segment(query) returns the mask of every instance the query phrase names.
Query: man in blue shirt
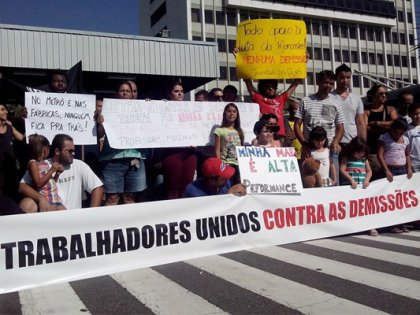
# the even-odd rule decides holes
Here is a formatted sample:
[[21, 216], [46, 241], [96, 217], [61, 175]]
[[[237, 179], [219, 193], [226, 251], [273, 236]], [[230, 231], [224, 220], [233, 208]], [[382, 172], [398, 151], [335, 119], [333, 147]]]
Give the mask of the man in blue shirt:
[[206, 196], [227, 194], [231, 193], [237, 195], [242, 196], [246, 194], [246, 187], [242, 184], [237, 184], [232, 187], [229, 179], [236, 173], [234, 168], [224, 163], [218, 158], [213, 157], [208, 159], [203, 163], [202, 170], [202, 177], [189, 184], [183, 194], [183, 198], [190, 197], [197, 197]]

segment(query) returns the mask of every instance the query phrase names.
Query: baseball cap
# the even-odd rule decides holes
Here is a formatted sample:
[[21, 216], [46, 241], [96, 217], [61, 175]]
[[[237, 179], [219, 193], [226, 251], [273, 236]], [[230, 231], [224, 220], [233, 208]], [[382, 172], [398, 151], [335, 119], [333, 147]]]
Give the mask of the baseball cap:
[[204, 177], [222, 177], [226, 179], [230, 179], [234, 174], [235, 173], [235, 169], [227, 164], [226, 164], [221, 160], [218, 158], [212, 157], [214, 158], [208, 158], [203, 164], [202, 169], [202, 173]]

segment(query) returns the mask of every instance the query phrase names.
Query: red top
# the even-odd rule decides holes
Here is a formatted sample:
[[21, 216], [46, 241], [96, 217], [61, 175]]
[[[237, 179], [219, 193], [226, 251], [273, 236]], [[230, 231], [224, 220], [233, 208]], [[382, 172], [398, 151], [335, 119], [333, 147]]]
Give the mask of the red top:
[[252, 96], [252, 100], [259, 105], [261, 114], [275, 114], [278, 118], [279, 131], [278, 134], [282, 136], [286, 136], [286, 132], [284, 124], [284, 105], [287, 101], [289, 97], [286, 92], [280, 95], [273, 99], [268, 98], [264, 97], [259, 93], [254, 91]]

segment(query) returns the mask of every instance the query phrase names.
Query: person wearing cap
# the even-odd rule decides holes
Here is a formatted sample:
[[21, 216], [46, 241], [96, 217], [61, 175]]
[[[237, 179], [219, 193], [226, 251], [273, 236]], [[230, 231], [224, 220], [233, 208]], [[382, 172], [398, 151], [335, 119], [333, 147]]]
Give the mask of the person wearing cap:
[[183, 194], [182, 198], [209, 196], [214, 195], [233, 194], [241, 196], [246, 195], [246, 187], [242, 184], [238, 184], [231, 186], [229, 179], [234, 175], [235, 169], [227, 164], [223, 163], [221, 159], [215, 157], [211, 157], [204, 162], [202, 168], [202, 177], [189, 184]]
[[254, 126], [253, 131], [256, 136], [256, 138], [252, 141], [252, 145], [256, 146], [267, 147], [278, 147], [282, 146], [280, 141], [274, 139], [274, 135], [279, 131], [279, 126], [276, 124], [272, 124], [267, 120], [261, 119], [256, 122]]

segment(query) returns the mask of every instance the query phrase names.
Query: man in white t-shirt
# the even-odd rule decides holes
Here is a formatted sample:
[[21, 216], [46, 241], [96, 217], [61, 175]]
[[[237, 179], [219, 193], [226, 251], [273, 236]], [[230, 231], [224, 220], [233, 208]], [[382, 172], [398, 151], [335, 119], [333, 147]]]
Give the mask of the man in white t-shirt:
[[[70, 136], [63, 134], [59, 134], [54, 137], [51, 146], [51, 150], [53, 153], [53, 158], [48, 160], [49, 164], [57, 162], [64, 166], [64, 171], [60, 174], [57, 183], [59, 195], [64, 206], [68, 209], [77, 209], [82, 208], [83, 193], [88, 192], [91, 196], [90, 207], [97, 207], [101, 205], [103, 194], [103, 185], [101, 181], [86, 163], [80, 160], [74, 159], [74, 153], [75, 149], [73, 140]], [[20, 203], [20, 207], [26, 212], [49, 211], [50, 209], [47, 200], [31, 187], [32, 179], [27, 171], [19, 186], [19, 192], [25, 197]]]

